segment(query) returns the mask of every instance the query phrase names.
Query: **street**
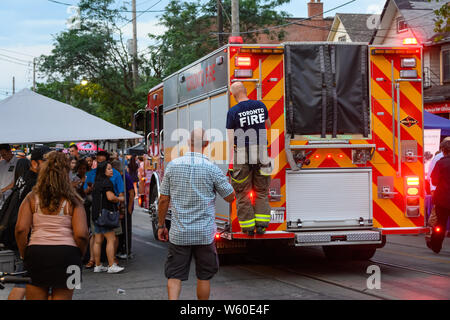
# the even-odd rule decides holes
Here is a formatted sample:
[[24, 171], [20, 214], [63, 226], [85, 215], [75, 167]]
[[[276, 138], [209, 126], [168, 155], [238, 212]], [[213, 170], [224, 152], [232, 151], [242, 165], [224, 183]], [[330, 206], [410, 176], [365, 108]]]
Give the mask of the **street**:
[[[263, 253], [240, 256], [233, 261], [221, 266], [219, 272], [211, 282], [211, 300], [331, 300], [335, 299], [358, 300], [398, 299], [402, 300], [419, 299], [450, 299], [450, 238], [446, 238], [443, 249], [439, 255], [435, 254], [425, 246], [424, 235], [417, 236], [388, 236], [386, 247], [378, 250], [375, 256], [369, 262], [330, 262], [325, 259], [320, 247], [294, 248], [282, 250], [268, 250]], [[121, 261], [121, 265], [125, 267], [125, 271], [119, 274], [93, 273], [93, 269], [83, 271], [82, 290], [75, 290], [73, 300], [167, 300], [166, 280], [164, 273], [164, 265], [167, 252], [167, 244], [157, 241], [153, 237], [149, 216], [141, 208], [136, 207], [133, 218], [133, 248], [134, 258], [128, 261]], [[190, 279], [183, 284], [180, 298], [184, 300], [196, 300], [195, 265], [191, 264]], [[368, 289], [367, 282], [372, 273], [366, 270], [371, 265], [379, 266], [381, 273], [381, 289]], [[6, 289], [0, 292], [0, 299], [5, 300], [12, 285], [7, 285]]]

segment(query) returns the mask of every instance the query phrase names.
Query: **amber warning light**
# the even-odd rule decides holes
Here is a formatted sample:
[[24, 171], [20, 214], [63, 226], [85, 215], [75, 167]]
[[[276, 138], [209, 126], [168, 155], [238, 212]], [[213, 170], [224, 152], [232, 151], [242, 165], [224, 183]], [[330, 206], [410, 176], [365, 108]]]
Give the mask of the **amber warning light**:
[[416, 38], [406, 38], [403, 40], [403, 44], [406, 45], [417, 45], [418, 43]]
[[236, 57], [235, 64], [236, 67], [250, 67], [251, 65], [251, 58], [249, 57]]

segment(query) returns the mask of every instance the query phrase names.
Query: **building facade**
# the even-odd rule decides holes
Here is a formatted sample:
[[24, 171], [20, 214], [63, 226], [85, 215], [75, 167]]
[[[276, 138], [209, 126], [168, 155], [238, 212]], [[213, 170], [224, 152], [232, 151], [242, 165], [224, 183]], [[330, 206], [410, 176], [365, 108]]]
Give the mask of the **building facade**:
[[439, 34], [434, 31], [435, 25], [434, 20], [436, 17], [434, 11], [445, 5], [450, 5], [449, 2], [397, 0], [387, 0], [380, 18], [379, 26], [373, 36], [371, 43], [378, 45], [387, 45], [391, 46], [402, 45], [405, 38], [415, 38], [419, 44], [423, 45], [423, 75], [424, 97], [424, 107], [426, 111], [436, 114], [445, 118], [450, 119], [450, 32]]

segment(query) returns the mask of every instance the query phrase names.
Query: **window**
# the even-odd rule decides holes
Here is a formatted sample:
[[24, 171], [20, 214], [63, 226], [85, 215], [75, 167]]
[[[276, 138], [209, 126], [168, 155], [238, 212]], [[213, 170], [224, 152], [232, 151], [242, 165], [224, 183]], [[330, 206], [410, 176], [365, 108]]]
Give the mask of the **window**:
[[401, 33], [407, 31], [407, 25], [403, 17], [397, 19], [397, 33]]
[[443, 82], [447, 82], [446, 83], [450, 82], [450, 50], [444, 50], [446, 51], [442, 51], [442, 76]]
[[346, 42], [346, 36], [345, 35], [340, 37], [338, 39], [339, 42]]

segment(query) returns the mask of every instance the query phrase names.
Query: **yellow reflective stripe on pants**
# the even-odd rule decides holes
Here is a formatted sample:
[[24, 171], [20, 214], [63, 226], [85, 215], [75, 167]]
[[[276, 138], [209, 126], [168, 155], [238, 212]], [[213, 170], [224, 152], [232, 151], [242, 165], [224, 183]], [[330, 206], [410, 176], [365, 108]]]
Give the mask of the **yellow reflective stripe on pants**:
[[257, 221], [270, 222], [271, 219], [271, 215], [255, 214], [256, 219], [255, 220]]
[[246, 228], [255, 226], [255, 219], [250, 219], [252, 220], [243, 221], [239, 221], [239, 223], [241, 227], [242, 228]]
[[241, 183], [245, 182], [248, 178], [250, 176], [245, 177], [245, 178], [240, 180], [234, 179], [230, 174], [231, 179], [235, 182], [240, 184]]
[[261, 170], [263, 169], [260, 169], [259, 172], [262, 176], [270, 176], [273, 174], [271, 173], [265, 173]]

